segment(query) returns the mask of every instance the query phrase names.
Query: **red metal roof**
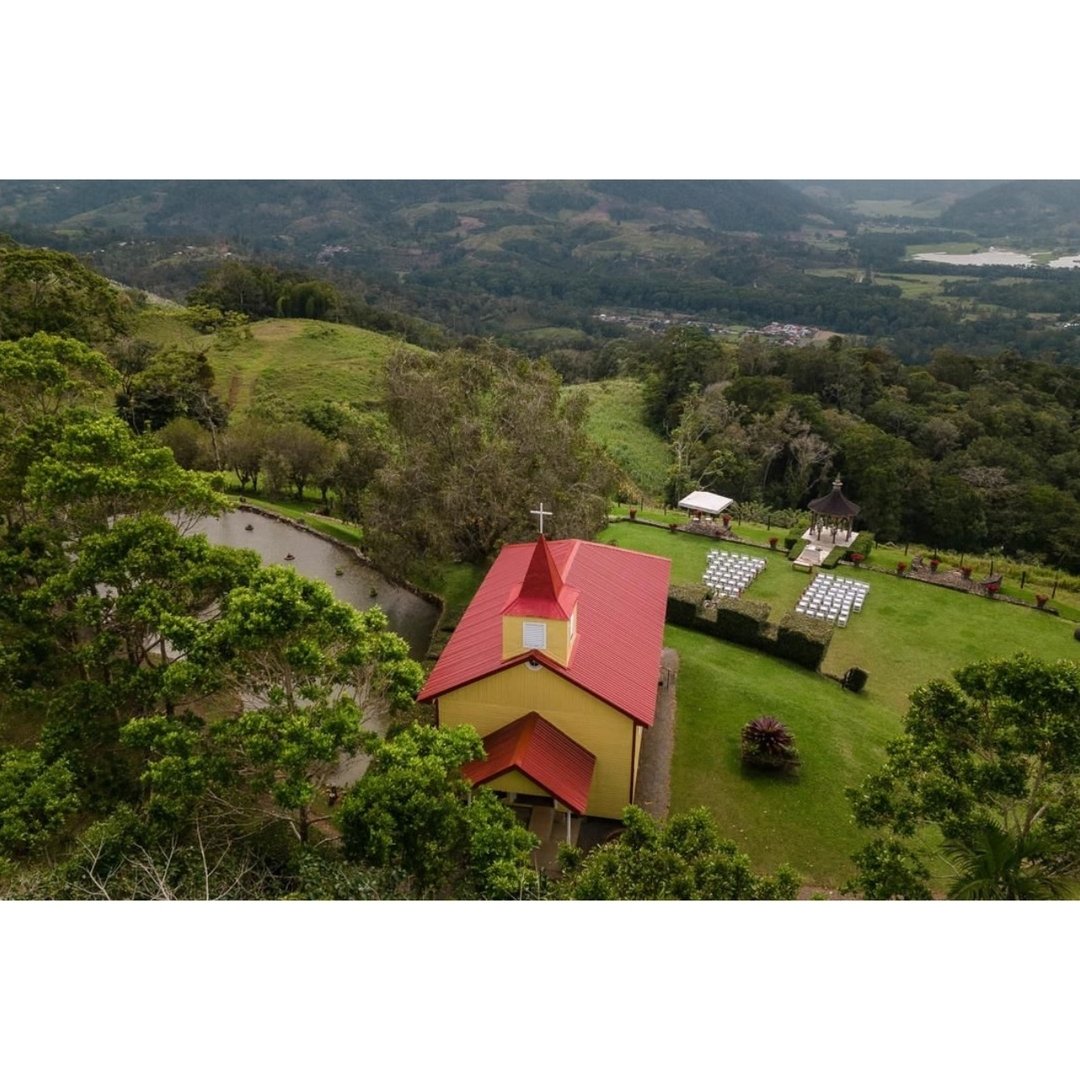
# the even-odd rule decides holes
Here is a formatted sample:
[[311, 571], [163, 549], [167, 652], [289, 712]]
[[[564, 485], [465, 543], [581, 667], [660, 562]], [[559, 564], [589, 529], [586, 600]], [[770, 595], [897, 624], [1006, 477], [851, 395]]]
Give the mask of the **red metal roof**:
[[541, 533], [520, 586], [512, 592], [510, 601], [502, 613], [508, 615], [531, 616], [552, 619], [569, 619], [579, 595], [578, 591], [565, 584], [559, 572], [549, 546]]
[[537, 713], [532, 711], [490, 734], [483, 740], [488, 759], [464, 765], [461, 771], [473, 785], [486, 783], [514, 769], [518, 770], [576, 813], [583, 814], [587, 805], [596, 758], [592, 753], [571, 739]]
[[[578, 539], [508, 545], [500, 552], [423, 687], [418, 699], [425, 702], [463, 685], [533, 658], [646, 727], [652, 725], [658, 684], [670, 562], [663, 558]], [[561, 580], [578, 591], [576, 634], [567, 668], [537, 650], [525, 652], [506, 661], [502, 660], [502, 619], [508, 596], [522, 585], [540, 544], [549, 551]]]

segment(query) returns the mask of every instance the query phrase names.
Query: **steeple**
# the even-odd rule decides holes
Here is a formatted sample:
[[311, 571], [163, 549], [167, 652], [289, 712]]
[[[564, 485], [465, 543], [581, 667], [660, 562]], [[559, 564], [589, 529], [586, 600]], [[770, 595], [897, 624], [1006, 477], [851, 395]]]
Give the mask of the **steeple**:
[[578, 592], [564, 583], [545, 537], [541, 533], [538, 538], [520, 588], [503, 612], [504, 615], [516, 615], [565, 620], [570, 619]]
[[[512, 588], [502, 613], [503, 633], [503, 659], [529, 652], [541, 652], [565, 667], [569, 664], [577, 632], [577, 608], [579, 590], [565, 582], [548, 543], [542, 533], [536, 540], [520, 583]], [[564, 560], [564, 568], [568, 574], [576, 551], [576, 543]]]

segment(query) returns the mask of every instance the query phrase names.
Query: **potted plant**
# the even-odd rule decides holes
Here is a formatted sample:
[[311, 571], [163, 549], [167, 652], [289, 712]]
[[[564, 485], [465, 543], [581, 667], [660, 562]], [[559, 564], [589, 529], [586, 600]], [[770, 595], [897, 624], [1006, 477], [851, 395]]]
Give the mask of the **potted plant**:
[[778, 537], [769, 537], [768, 543], [771, 549], [775, 550], [777, 546], [778, 542]]
[[849, 559], [856, 567], [864, 561], [865, 557], [864, 553], [858, 551], [849, 553]]
[[727, 528], [730, 524], [731, 518], [731, 514], [723, 514], [722, 519], [724, 527]]
[[930, 567], [932, 572], [936, 573], [940, 565], [940, 559], [935, 555], [930, 558]]
[[1035, 598], [1037, 606], [1040, 609], [1044, 608], [1049, 598], [1049, 597], [1043, 594], [1036, 594]]
[[630, 520], [635, 520], [637, 513], [637, 508], [631, 507], [628, 512]]
[[678, 523], [670, 522], [668, 524], [669, 530], [673, 533], [679, 528]]
[[999, 581], [993, 581], [986, 584], [986, 588], [987, 592], [991, 597], [999, 591], [1001, 586]]
[[907, 568], [907, 563], [903, 561], [897, 561], [897, 571], [898, 575], [903, 575]]
[[964, 580], [969, 580], [971, 576], [972, 570], [971, 566], [963, 566], [959, 569]]

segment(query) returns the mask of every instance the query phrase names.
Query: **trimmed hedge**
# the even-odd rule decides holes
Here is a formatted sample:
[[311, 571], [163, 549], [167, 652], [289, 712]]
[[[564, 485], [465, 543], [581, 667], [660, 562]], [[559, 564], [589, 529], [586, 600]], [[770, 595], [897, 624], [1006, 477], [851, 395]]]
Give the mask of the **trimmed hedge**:
[[837, 546], [831, 549], [824, 559], [821, 561], [820, 566], [824, 569], [833, 569], [837, 567], [839, 563], [848, 553], [849, 549]]
[[873, 533], [864, 531], [860, 533], [854, 542], [849, 546], [848, 551], [852, 553], [859, 553], [868, 558], [872, 552], [875, 540]]
[[763, 602], [724, 597], [716, 598], [714, 606], [704, 607], [707, 590], [701, 586], [680, 585], [669, 588], [666, 621], [736, 643], [754, 648], [813, 670], [818, 670], [831, 641], [833, 630], [831, 625], [790, 612], [784, 615], [779, 624], [769, 623], [770, 607]]
[[797, 525], [790, 529], [783, 541], [784, 550], [790, 551], [793, 547], [801, 538], [803, 533], [806, 531], [804, 527]]
[[777, 637], [774, 655], [794, 662], [815, 671], [819, 669], [833, 636], [833, 625], [793, 612], [786, 612], [777, 627]]
[[730, 597], [718, 597], [715, 601], [715, 606], [698, 612], [693, 627], [718, 637], [741, 644], [757, 647], [764, 627], [767, 625], [770, 608], [766, 603]]
[[789, 561], [794, 561], [802, 554], [809, 542], [800, 538], [789, 549], [787, 557]]
[[665, 621], [672, 624], [690, 628], [694, 627], [697, 614], [709, 592], [703, 585], [674, 585], [669, 588]]

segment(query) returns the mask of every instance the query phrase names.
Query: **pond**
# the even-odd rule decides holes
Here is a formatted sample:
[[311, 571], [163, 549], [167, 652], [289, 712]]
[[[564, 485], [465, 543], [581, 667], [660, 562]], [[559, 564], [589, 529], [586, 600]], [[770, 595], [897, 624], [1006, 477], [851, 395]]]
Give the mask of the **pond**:
[[206, 536], [214, 544], [257, 551], [265, 564], [290, 567], [303, 576], [324, 582], [337, 598], [362, 610], [378, 604], [386, 613], [392, 629], [408, 641], [412, 658], [420, 660], [426, 655], [439, 613], [436, 606], [386, 578], [348, 551], [321, 537], [252, 511], [240, 509], [217, 518], [203, 518], [191, 529]]

